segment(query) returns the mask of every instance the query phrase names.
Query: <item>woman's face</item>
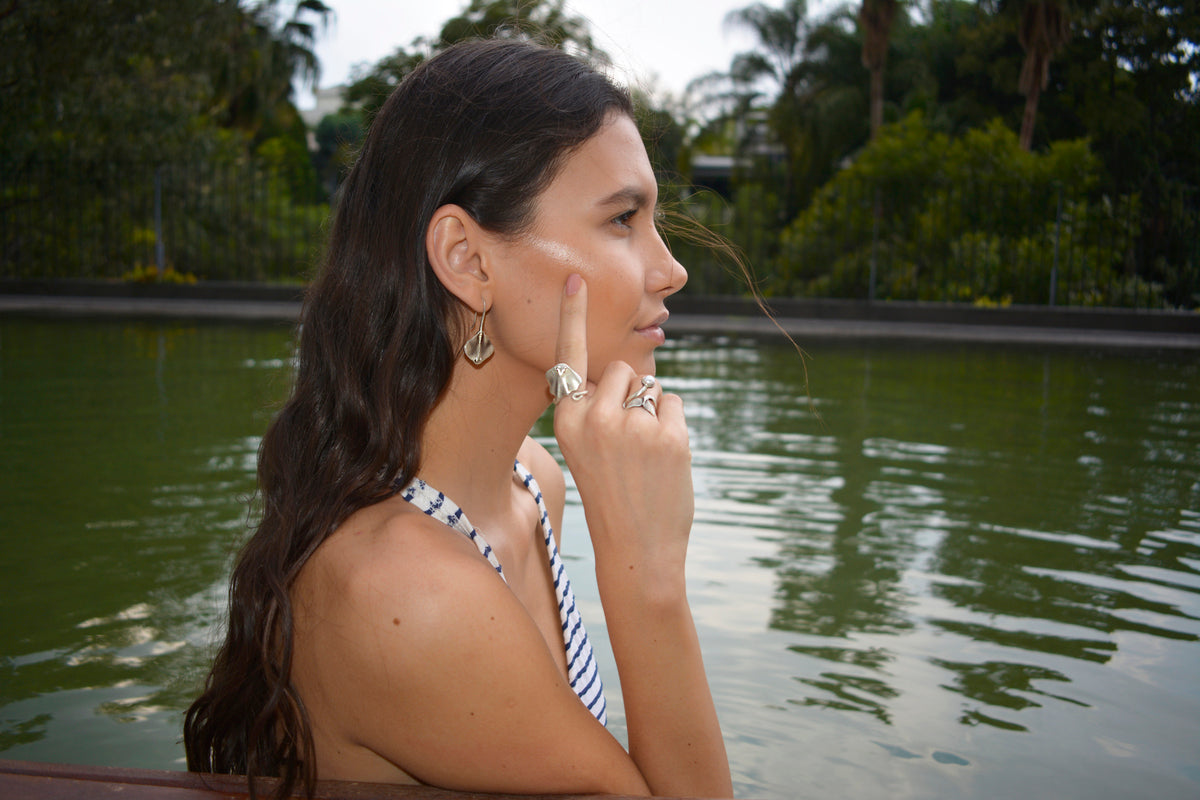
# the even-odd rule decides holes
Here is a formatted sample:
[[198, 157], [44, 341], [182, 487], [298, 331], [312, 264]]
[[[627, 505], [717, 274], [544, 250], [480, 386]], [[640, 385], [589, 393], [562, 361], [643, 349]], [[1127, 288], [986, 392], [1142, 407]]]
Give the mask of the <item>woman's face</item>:
[[671, 256], [656, 227], [657, 183], [638, 130], [629, 116], [618, 114], [568, 157], [557, 176], [536, 200], [533, 228], [501, 246], [502, 277], [488, 317], [490, 334], [498, 347], [543, 372], [554, 363], [560, 304], [566, 277], [577, 272], [587, 284], [589, 376], [596, 381], [610, 361], [623, 360], [641, 374], [654, 373], [654, 349], [664, 342], [665, 298], [680, 289], [687, 280], [686, 270]]

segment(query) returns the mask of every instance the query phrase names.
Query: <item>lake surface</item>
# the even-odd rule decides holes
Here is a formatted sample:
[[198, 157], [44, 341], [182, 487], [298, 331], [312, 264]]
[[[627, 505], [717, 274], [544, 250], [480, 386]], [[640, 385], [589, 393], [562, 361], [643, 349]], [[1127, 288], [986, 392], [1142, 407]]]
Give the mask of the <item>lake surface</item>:
[[[658, 359], [664, 385], [685, 398], [692, 434], [698, 506], [689, 564], [689, 589], [740, 796], [762, 798], [1200, 797], [1200, 359], [1192, 354], [807, 341], [809, 394], [798, 355], [773, 343], [709, 338], [671, 342]], [[0, 758], [181, 769], [180, 715], [196, 691], [219, 628], [231, 555], [244, 538], [258, 439], [287, 386], [292, 335], [281, 326], [0, 317]], [[577, 497], [569, 493], [563, 548], [609, 684], [610, 728], [624, 737], [622, 709]], [[545, 420], [534, 433], [554, 449]]]

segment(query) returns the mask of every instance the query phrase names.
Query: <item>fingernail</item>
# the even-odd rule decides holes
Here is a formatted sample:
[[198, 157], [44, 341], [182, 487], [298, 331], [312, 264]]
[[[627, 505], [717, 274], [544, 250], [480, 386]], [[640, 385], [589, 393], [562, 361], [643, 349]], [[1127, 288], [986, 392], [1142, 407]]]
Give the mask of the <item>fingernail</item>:
[[573, 273], [568, 278], [565, 285], [565, 292], [566, 296], [574, 296], [579, 290], [582, 285], [582, 278], [577, 274]]

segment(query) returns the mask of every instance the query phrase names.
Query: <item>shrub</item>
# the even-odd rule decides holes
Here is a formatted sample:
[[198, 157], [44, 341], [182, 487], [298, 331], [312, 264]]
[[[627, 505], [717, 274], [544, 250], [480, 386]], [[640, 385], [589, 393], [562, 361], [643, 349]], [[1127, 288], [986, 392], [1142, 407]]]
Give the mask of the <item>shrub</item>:
[[1097, 194], [1101, 165], [1084, 140], [1057, 142], [1044, 154], [1021, 151], [1015, 134], [998, 121], [954, 140], [928, 127], [919, 111], [888, 127], [816, 195], [812, 204], [784, 229], [769, 274], [769, 292], [776, 294], [852, 297], [868, 297], [873, 264], [876, 295], [881, 298], [996, 303], [1047, 303], [1054, 282], [1054, 302], [1118, 305], [1163, 305], [1163, 289], [1132, 274], [1132, 257], [1140, 227], [1137, 196], [1106, 197]]

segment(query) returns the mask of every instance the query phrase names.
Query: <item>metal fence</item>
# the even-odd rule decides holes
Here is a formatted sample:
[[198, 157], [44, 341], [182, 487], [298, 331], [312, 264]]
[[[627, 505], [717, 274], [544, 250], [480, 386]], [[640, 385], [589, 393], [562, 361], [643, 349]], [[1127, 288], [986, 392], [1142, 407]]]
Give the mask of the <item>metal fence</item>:
[[[695, 196], [689, 202], [698, 217], [742, 249], [764, 294], [779, 296], [1013, 304], [1150, 308], [1197, 308], [1200, 304], [1200, 197], [1187, 187], [1171, 187], [1156, 197], [1078, 193], [1058, 184], [1033, 188], [1016, 184], [912, 185], [844, 182], [836, 192], [823, 192], [804, 212], [784, 225], [770, 216], [772, 198], [750, 186], [727, 201], [710, 194]], [[681, 240], [673, 242], [676, 255], [690, 268], [693, 290], [711, 294], [735, 293], [743, 284], [705, 250]]]
[[321, 249], [329, 205], [319, 199], [310, 174], [276, 169], [249, 159], [223, 164], [161, 164], [65, 161], [38, 161], [0, 166], [0, 277], [11, 279], [90, 278], [138, 280], [193, 277], [203, 280], [284, 281], [305, 279]]
[[[770, 195], [750, 185], [727, 201], [709, 193], [688, 199], [693, 214], [742, 249], [764, 292], [769, 296], [1155, 308], [1200, 306], [1200, 209], [1196, 193], [1177, 186], [1156, 197], [1077, 195], [1060, 186], [1030, 187], [992, 183], [974, 185], [842, 184], [837, 191], [825, 191], [793, 221], [779, 221]], [[0, 166], [0, 279], [85, 278], [147, 280], [194, 277], [201, 280], [302, 281], [309, 276], [323, 245], [329, 209], [311, 173], [290, 172], [249, 159], [230, 163], [164, 164], [63, 161], [40, 161]], [[708, 294], [744, 294], [746, 283], [719, 263], [710, 248], [669, 236], [677, 256], [691, 271], [690, 291]]]

